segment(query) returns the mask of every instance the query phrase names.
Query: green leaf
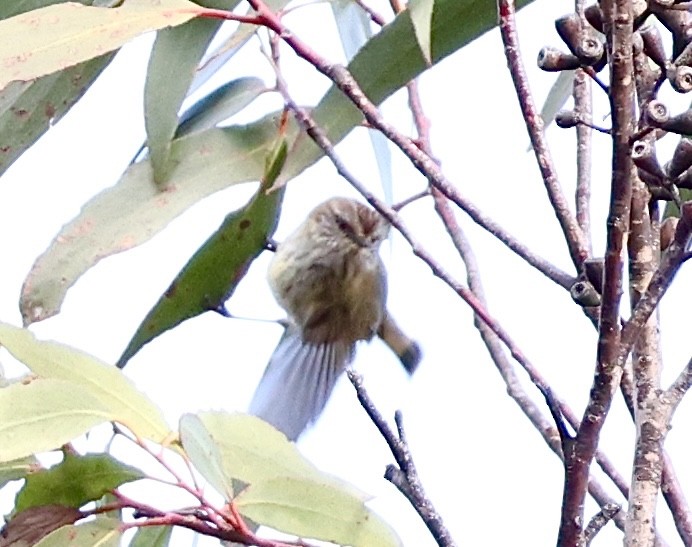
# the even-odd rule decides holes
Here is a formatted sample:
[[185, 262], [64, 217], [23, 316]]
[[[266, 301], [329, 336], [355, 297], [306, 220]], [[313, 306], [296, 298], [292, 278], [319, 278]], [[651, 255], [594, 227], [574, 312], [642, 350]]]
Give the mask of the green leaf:
[[260, 78], [250, 77], [242, 77], [224, 84], [197, 102], [185, 112], [176, 131], [176, 137], [180, 137], [214, 127], [219, 123], [229, 118], [243, 109], [253, 101], [261, 94], [268, 90], [265, 84]]
[[[284, 190], [266, 193], [266, 182], [245, 207], [228, 215], [219, 228], [196, 252], [143, 320], [118, 362], [118, 366], [122, 368], [141, 347], [159, 335], [186, 320], [210, 310], [221, 310], [224, 303], [232, 294], [254, 259], [264, 250], [267, 241], [275, 231]], [[280, 166], [269, 182], [271, 184], [280, 171]], [[285, 160], [285, 143], [283, 148]]]
[[[365, 45], [349, 64], [349, 69], [365, 93], [377, 105], [428, 68], [417, 41], [409, 10], [404, 10]], [[497, 25], [496, 4], [485, 0], [436, 0], [431, 25], [431, 42], [432, 64], [437, 63]], [[311, 114], [334, 144], [338, 143], [347, 133], [362, 121], [361, 112], [333, 85]], [[292, 150], [278, 184], [282, 184], [294, 177], [321, 157], [322, 153], [316, 145], [307, 139], [297, 148]], [[517, 9], [527, 5], [531, 0], [517, 0]]]
[[434, 0], [411, 0], [408, 4], [408, 8], [415, 33], [421, 52], [428, 66], [432, 65], [431, 38], [431, 25], [433, 14]]
[[[274, 145], [278, 131], [277, 115], [271, 115], [249, 125], [207, 130], [175, 140], [171, 150], [171, 161], [176, 165], [164, 189], [160, 188], [151, 180], [151, 167], [148, 159], [130, 166], [116, 185], [101, 192], [86, 204], [78, 216], [62, 228], [48, 249], [34, 264], [23, 286], [20, 307], [26, 324], [44, 319], [57, 313], [68, 289], [82, 274], [104, 257], [129, 249], [150, 239], [173, 219], [199, 200], [234, 184], [259, 180], [264, 172], [266, 157]], [[294, 125], [290, 134], [295, 136], [297, 131]]]
[[95, 520], [82, 524], [64, 526], [53, 532], [37, 543], [33, 547], [120, 547], [120, 541], [122, 533], [119, 529], [122, 523], [115, 519], [99, 517]]
[[0, 42], [0, 63], [4, 68], [0, 75], [0, 90], [14, 80], [26, 81], [58, 71], [115, 50], [131, 39], [148, 31], [181, 24], [204, 12], [203, 8], [186, 0], [164, 0], [157, 2], [150, 0], [131, 0], [114, 9], [86, 6], [69, 2], [38, 9], [0, 21], [0, 36], [13, 36], [13, 39]]
[[41, 465], [34, 456], [27, 456], [27, 457], [0, 463], [0, 489], [10, 481], [25, 478], [28, 474], [41, 470]]
[[195, 415], [189, 415], [181, 419], [181, 435], [184, 428], [187, 443], [182, 445], [187, 448], [191, 440], [199, 444], [193, 451], [194, 456], [193, 463], [205, 468], [208, 464], [199, 460], [205, 453], [219, 459], [226, 483], [234, 479], [247, 483], [261, 482], [273, 478], [282, 476], [305, 477], [314, 477], [321, 474], [297, 449], [283, 434], [262, 420], [253, 416], [235, 413], [205, 412]]
[[66, 453], [64, 460], [54, 467], [34, 473], [27, 477], [25, 484], [16, 496], [15, 511], [22, 511], [32, 507], [53, 504], [77, 508], [91, 501], [97, 500], [110, 491], [126, 483], [146, 477], [140, 470], [122, 463], [107, 454], [93, 454], [82, 456], [77, 456]]
[[13, 384], [0, 390], [0, 461], [8, 461], [57, 448], [79, 436], [98, 424], [112, 420], [112, 416], [102, 403], [79, 384], [63, 380], [39, 378], [25, 384]]
[[[680, 217], [680, 211], [677, 205], [672, 201], [668, 201], [665, 207], [663, 217], [664, 219], [670, 217]], [[692, 189], [684, 188], [680, 188], [679, 192], [681, 200], [684, 203], [692, 200]]]
[[[158, 32], [149, 61], [144, 93], [144, 106], [147, 141], [155, 181], [160, 184], [167, 179], [170, 166], [168, 162], [169, 158], [171, 143], [178, 125], [178, 113], [187, 94], [200, 60], [220, 26], [222, 21], [216, 19], [197, 19], [185, 23], [175, 28], [163, 29]], [[232, 10], [241, 0], [220, 0], [212, 3], [216, 9]]]
[[232, 500], [234, 493], [233, 480], [224, 473], [222, 456], [212, 436], [199, 416], [192, 414], [186, 414], [181, 417], [179, 426], [180, 440], [186, 454], [197, 470], [207, 482], [228, 500]]
[[331, 483], [324, 483], [308, 478], [289, 477], [276, 478], [250, 484], [234, 501], [240, 513], [256, 522], [296, 536], [307, 537], [344, 545], [356, 545], [360, 547], [393, 547], [403, 545], [395, 532], [375, 513], [371, 510], [358, 498]]
[[30, 82], [13, 82], [0, 92], [0, 175], [51, 126], [55, 124], [82, 96], [113, 58], [114, 54], [108, 54]]
[[73, 388], [87, 394], [89, 399], [98, 401], [99, 407], [107, 412], [104, 419], [120, 422], [140, 437], [154, 440], [160, 444], [170, 435], [170, 430], [163, 417], [161, 412], [144, 394], [137, 390], [130, 380], [120, 371], [79, 350], [51, 341], [39, 341], [27, 330], [0, 323], [0, 343], [16, 358], [23, 363], [36, 374], [47, 379], [68, 381]]
[[173, 529], [171, 526], [144, 526], [136, 528], [138, 529], [129, 545], [129, 547], [164, 547], [168, 546]]

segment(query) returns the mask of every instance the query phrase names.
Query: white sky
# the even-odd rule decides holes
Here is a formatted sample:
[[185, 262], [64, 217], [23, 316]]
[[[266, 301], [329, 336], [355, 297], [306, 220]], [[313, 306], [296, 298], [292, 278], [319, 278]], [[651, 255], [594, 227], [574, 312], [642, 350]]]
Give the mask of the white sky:
[[[387, 417], [402, 408], [414, 457], [428, 493], [458, 542], [471, 545], [554, 544], [558, 524], [563, 475], [561, 465], [510, 400], [474, 329], [469, 309], [416, 258], [399, 235], [383, 251], [390, 273], [389, 307], [402, 325], [424, 347], [424, 361], [410, 382], [394, 358], [379, 341], [359, 347], [356, 364], [379, 408]], [[3, 258], [0, 291], [0, 319], [19, 325], [18, 299], [21, 285], [32, 264], [64, 223], [72, 219], [87, 199], [116, 182], [143, 138], [142, 91], [150, 36], [127, 46], [82, 101], [7, 172], [0, 182], [0, 252]], [[542, 187], [506, 69], [498, 32], [493, 31], [432, 69], [420, 82], [424, 108], [432, 123], [433, 148], [451, 182], [531, 248], [569, 271], [569, 260]], [[31, 327], [36, 334], [79, 347], [111, 363], [118, 358], [137, 326], [193, 252], [218, 226], [227, 212], [242, 205], [256, 187], [245, 185], [213, 195], [184, 214], [144, 246], [102, 261], [70, 289], [60, 315]], [[148, 345], [127, 365], [126, 374], [164, 410], [173, 427], [182, 413], [207, 409], [244, 410], [282, 329], [272, 323], [232, 320], [210, 313], [186, 322]], [[537, 274], [459, 214], [478, 255], [491, 310], [556, 389], [581, 414], [592, 379], [596, 334], [566, 293]], [[300, 450], [321, 468], [341, 476], [375, 496], [372, 504], [398, 532], [407, 547], [435, 544], [411, 508], [381, 475], [392, 457], [357, 402], [346, 378], [342, 379], [318, 424], [299, 441]], [[571, 2], [538, 0], [519, 15], [520, 37], [536, 98], [541, 102], [555, 77], [535, 69], [535, 56], [542, 45], [560, 45], [551, 21], [571, 9]], [[283, 239], [315, 204], [330, 196], [354, 193], [324, 160], [290, 183], [277, 240]], [[690, 346], [677, 305], [687, 302], [682, 289], [692, 280], [687, 266], [662, 304], [662, 324], [666, 382], [673, 378], [690, 357]], [[266, 319], [281, 317], [264, 279], [268, 256], [260, 257], [227, 306], [234, 314]], [[404, 215], [414, 232], [445, 266], [463, 280], [463, 269], [438, 222], [432, 218], [430, 199], [405, 208]], [[606, 136], [594, 135], [594, 249], [602, 255], [607, 203], [610, 143]], [[323, 5], [295, 13], [287, 22], [334, 60], [340, 60], [338, 35], [327, 26], [330, 15]], [[628, 478], [634, 430], [619, 399], [605, 426], [603, 446]], [[359, 128], [337, 148], [355, 174], [379, 192], [378, 178], [366, 132]], [[685, 449], [692, 408], [685, 400], [678, 410], [667, 445], [677, 467], [684, 490], [692, 488], [692, 464]], [[299, 102], [313, 104], [328, 86], [305, 62], [292, 62], [286, 53], [284, 60], [289, 88]], [[574, 193], [574, 132], [551, 128], [548, 133], [566, 194]], [[402, 199], [423, 187], [423, 178], [395, 151], [395, 198]], [[209, 85], [249, 73], [258, 74], [271, 83], [272, 74], [251, 52], [234, 57], [232, 67]], [[386, 104], [383, 112], [403, 130], [412, 131], [401, 92]], [[236, 119], [245, 122], [281, 105], [277, 98], [264, 98]], [[593, 545], [613, 545], [620, 537], [611, 523]], [[4, 352], [0, 358], [9, 374], [19, 370]], [[659, 524], [670, 531], [670, 519], [663, 509]], [[0, 510], [8, 512], [11, 502], [3, 498]], [[540, 396], [529, 384], [527, 390], [540, 402]], [[668, 533], [665, 538], [674, 546], [676, 535]], [[190, 544], [180, 534], [176, 545]], [[601, 116], [607, 111], [599, 96]], [[596, 510], [590, 503], [587, 518]]]

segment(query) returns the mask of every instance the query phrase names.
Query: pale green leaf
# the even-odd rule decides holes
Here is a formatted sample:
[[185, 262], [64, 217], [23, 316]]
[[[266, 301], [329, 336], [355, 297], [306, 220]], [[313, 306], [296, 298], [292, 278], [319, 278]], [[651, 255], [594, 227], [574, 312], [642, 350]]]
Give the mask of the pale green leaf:
[[394, 547], [403, 545], [395, 532], [375, 513], [366, 506], [363, 501], [349, 492], [332, 484], [308, 478], [298, 478], [289, 476], [270, 479], [265, 481], [252, 483], [236, 497], [235, 502], [240, 513], [258, 523], [301, 537], [307, 537], [344, 545], [352, 545], [360, 547]]
[[136, 36], [149, 31], [171, 26], [179, 25], [204, 12], [203, 8], [186, 0], [163, 0], [157, 3], [150, 0], [129, 0], [115, 9], [87, 6], [69, 2], [45, 7], [0, 21], [0, 36], [13, 36], [13, 39], [0, 42], [0, 63], [3, 67], [0, 77], [0, 90], [12, 81], [27, 81], [77, 64], [115, 50]]
[[108, 54], [46, 76], [31, 82], [13, 82], [0, 92], [0, 175], [4, 172], [13, 162], [68, 111], [81, 97], [112, 59], [114, 54]]
[[209, 484], [224, 496], [225, 501], [232, 499], [234, 493], [233, 480], [225, 474], [221, 454], [213, 438], [200, 418], [193, 414], [184, 414], [180, 420], [179, 428], [180, 440], [185, 452], [196, 469]]
[[64, 526], [53, 532], [37, 543], [33, 547], [120, 547], [120, 541], [122, 533], [119, 529], [122, 523], [118, 520], [109, 518], [100, 517], [95, 520], [82, 524]]
[[435, 0], [410, 0], [408, 4], [408, 8], [415, 33], [421, 52], [428, 66], [432, 64], [431, 39], [431, 34], [433, 11]]
[[0, 390], [0, 461], [8, 461], [57, 448], [83, 434], [96, 425], [114, 419], [108, 409], [81, 385], [64, 380], [38, 378], [28, 383], [14, 384]]
[[107, 419], [120, 422], [141, 437], [151, 439], [160, 443], [169, 435], [170, 431], [160, 411], [144, 394], [137, 390], [131, 381], [116, 367], [108, 365], [81, 351], [52, 341], [38, 341], [30, 331], [0, 323], [0, 343], [16, 358], [23, 363], [33, 372], [43, 378], [68, 381], [82, 392], [88, 393], [89, 400], [97, 400], [101, 408], [107, 411]]
[[4, 462], [0, 462], [0, 488], [1, 488], [10, 481], [24, 478], [26, 476], [41, 469], [41, 465], [34, 456], [28, 456], [18, 459]]
[[64, 460], [59, 464], [50, 468], [33, 473], [26, 478], [26, 482], [16, 497], [14, 511], [22, 511], [32, 507], [53, 504], [78, 508], [90, 501], [96, 501], [110, 491], [125, 483], [144, 478], [144, 474], [139, 470], [116, 460], [108, 454], [92, 454], [77, 456], [66, 453]]
[[173, 526], [146, 526], [142, 527], [138, 527], [137, 531], [129, 545], [129, 547], [165, 547], [169, 545], [170, 538], [173, 530]]

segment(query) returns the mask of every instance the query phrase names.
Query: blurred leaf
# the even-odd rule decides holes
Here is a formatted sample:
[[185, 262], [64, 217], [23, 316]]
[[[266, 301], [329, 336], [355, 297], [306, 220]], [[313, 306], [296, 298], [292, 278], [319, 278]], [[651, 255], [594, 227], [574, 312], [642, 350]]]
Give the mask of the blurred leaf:
[[105, 55], [30, 82], [13, 82], [0, 92], [0, 175], [50, 127], [56, 123], [82, 96], [113, 58], [114, 54]]
[[64, 380], [39, 378], [24, 384], [14, 384], [0, 390], [0, 461], [7, 461], [54, 449], [72, 440], [97, 425], [111, 420], [112, 416], [99, 400], [78, 384]]
[[428, 66], [432, 65], [431, 38], [431, 25], [433, 14], [434, 0], [411, 0], [407, 5], [413, 25], [416, 37], [422, 54]]
[[[416, 38], [409, 11], [404, 10], [365, 45], [349, 64], [349, 69], [365, 93], [374, 104], [379, 104], [394, 92], [424, 71], [427, 67]], [[497, 25], [496, 3], [480, 0], [436, 0], [431, 25], [431, 42], [432, 62], [435, 64]], [[312, 113], [318, 125], [324, 130], [335, 145], [352, 129], [362, 121], [362, 113], [333, 85]], [[291, 179], [322, 156], [321, 152], [315, 144], [306, 139], [300, 142], [300, 146], [291, 150], [286, 166], [278, 183], [280, 185]], [[517, 0], [517, 9], [527, 5], [532, 0]]]
[[366, 506], [362, 500], [330, 483], [324, 483], [308, 478], [299, 478], [287, 476], [251, 483], [235, 500], [239, 512], [257, 522], [300, 537], [308, 537], [344, 545], [356, 545], [360, 547], [393, 547], [403, 545], [395, 532], [375, 513]]
[[571, 96], [573, 91], [574, 71], [570, 70], [560, 72], [555, 81], [551, 87], [541, 110], [541, 117], [546, 128], [554, 121], [557, 113], [562, 109], [564, 105]]
[[266, 85], [261, 79], [253, 77], [243, 77], [224, 84], [192, 105], [181, 118], [175, 137], [181, 137], [196, 132], [214, 127], [219, 123], [229, 118], [242, 110], [267, 89]]
[[93, 454], [82, 456], [77, 456], [66, 453], [63, 461], [56, 466], [34, 473], [27, 477], [25, 484], [16, 496], [15, 511], [19, 512], [34, 507], [52, 504], [78, 508], [88, 502], [97, 500], [110, 491], [126, 483], [146, 477], [140, 470], [122, 463], [107, 454]]
[[0, 532], [0, 547], [26, 547], [34, 545], [45, 536], [63, 526], [71, 524], [82, 518], [81, 512], [73, 507], [67, 507], [55, 504], [34, 507], [20, 512], [11, 518], [7, 524]]
[[129, 545], [129, 547], [168, 547], [173, 528], [170, 526], [143, 526], [138, 528], [132, 540]]
[[[46, 252], [36, 260], [23, 286], [20, 307], [26, 325], [47, 318], [57, 313], [68, 289], [82, 274], [104, 257], [129, 249], [150, 239], [173, 219], [199, 200], [234, 184], [259, 180], [263, 173], [267, 155], [274, 145], [278, 131], [276, 115], [270, 115], [249, 125], [207, 130], [175, 140], [171, 150], [171, 161], [176, 165], [164, 189], [159, 188], [152, 182], [150, 163], [145, 160], [129, 167], [116, 185], [103, 191], [87, 202], [78, 216], [62, 228]], [[294, 125], [291, 134], [295, 136], [296, 130]]]
[[98, 517], [97, 519], [83, 524], [65, 526], [51, 533], [33, 547], [120, 547], [120, 541], [122, 534], [119, 529], [122, 523], [118, 520], [104, 517]]
[[232, 294], [254, 259], [264, 250], [267, 241], [275, 231], [284, 191], [267, 193], [266, 189], [278, 175], [285, 159], [285, 143], [282, 138], [284, 154], [275, 173], [270, 174], [271, 179], [264, 182], [250, 202], [243, 208], [228, 215], [220, 227], [196, 252], [143, 320], [118, 362], [118, 367], [122, 368], [133, 355], [144, 345], [159, 335], [186, 320], [211, 310], [221, 310], [224, 303]]
[[365, 43], [372, 37], [373, 33], [370, 26], [370, 18], [360, 6], [352, 0], [333, 0], [330, 3], [340, 38], [341, 43], [347, 60], [351, 60]]
[[[222, 20], [201, 18], [189, 21], [174, 28], [162, 29], [158, 33], [150, 56], [144, 93], [144, 107], [147, 142], [155, 181], [160, 184], [167, 179], [170, 166], [168, 162], [171, 144], [178, 124], [178, 115], [203, 54], [221, 25]], [[200, 3], [210, 7], [231, 11], [241, 0], [210, 0]]]
[[[253, 416], [235, 413], [204, 412], [194, 415], [185, 415], [181, 420], [181, 438], [183, 428], [189, 447], [191, 439], [199, 445], [192, 451], [196, 454], [193, 462], [196, 466], [200, 457], [204, 457], [204, 452], [219, 459], [226, 483], [232, 478], [247, 483], [261, 482], [272, 478], [284, 476], [303, 477], [313, 477], [321, 473], [311, 464], [284, 435], [262, 420]], [[198, 462], [205, 468], [208, 463]]]
[[232, 499], [234, 494], [233, 480], [225, 474], [221, 454], [212, 436], [198, 415], [190, 414], [185, 414], [181, 417], [179, 427], [180, 441], [188, 457], [197, 470], [208, 483], [228, 501]]
[[[664, 210], [663, 219], [670, 217], [680, 218], [680, 211], [677, 205], [672, 201], [668, 201], [666, 205]], [[681, 200], [684, 203], [692, 200], [692, 189], [684, 188], [680, 188], [679, 192]]]
[[[342, 45], [346, 58], [350, 61], [373, 34], [370, 25], [370, 18], [359, 5], [351, 0], [338, 0], [330, 2], [340, 36]], [[372, 145], [386, 202], [392, 205], [393, 201], [393, 183], [391, 163], [391, 152], [388, 139], [381, 133], [375, 130], [368, 130]]]
[[22, 458], [0, 463], [0, 489], [10, 481], [25, 478], [28, 474], [41, 470], [41, 465], [34, 456], [28, 456]]
[[116, 9], [93, 7], [69, 2], [38, 9], [0, 21], [0, 35], [13, 38], [0, 42], [0, 63], [5, 68], [0, 74], [0, 90], [13, 80], [26, 81], [58, 71], [115, 50], [131, 39], [145, 32], [171, 26], [179, 25], [204, 12], [203, 8], [186, 0], [164, 0], [157, 2], [150, 0], [130, 0]]
[[[258, 31], [258, 26], [253, 24], [245, 23], [241, 23], [231, 35], [220, 43], [214, 50], [207, 55], [198, 68], [189, 89], [188, 94], [192, 93], [201, 87], [205, 82], [231, 59], [248, 41]], [[289, 0], [265, 0], [265, 4], [276, 12], [285, 7]], [[250, 7], [243, 13], [246, 15], [252, 11]]]
[[120, 371], [77, 349], [51, 341], [39, 341], [27, 330], [0, 323], [0, 343], [16, 358], [42, 378], [69, 381], [74, 388], [87, 393], [90, 400], [97, 400], [103, 409], [107, 411], [107, 420], [119, 421], [140, 437], [150, 439], [161, 444], [171, 431], [163, 417], [161, 412], [144, 394], [137, 390], [131, 381]]

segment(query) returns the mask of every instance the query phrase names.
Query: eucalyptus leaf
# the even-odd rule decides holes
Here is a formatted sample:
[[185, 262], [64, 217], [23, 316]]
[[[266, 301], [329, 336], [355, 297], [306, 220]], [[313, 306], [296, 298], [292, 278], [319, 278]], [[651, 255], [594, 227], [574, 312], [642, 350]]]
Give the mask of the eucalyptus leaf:
[[0, 323], [0, 343], [16, 358], [23, 363], [35, 374], [42, 378], [69, 382], [70, 388], [86, 395], [88, 400], [98, 401], [98, 407], [104, 411], [104, 419], [117, 421], [128, 427], [137, 435], [161, 443], [169, 436], [170, 430], [161, 412], [148, 397], [136, 389], [132, 382], [120, 371], [79, 350], [56, 342], [37, 340], [30, 331], [5, 324]]

